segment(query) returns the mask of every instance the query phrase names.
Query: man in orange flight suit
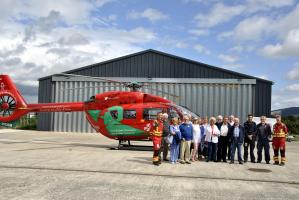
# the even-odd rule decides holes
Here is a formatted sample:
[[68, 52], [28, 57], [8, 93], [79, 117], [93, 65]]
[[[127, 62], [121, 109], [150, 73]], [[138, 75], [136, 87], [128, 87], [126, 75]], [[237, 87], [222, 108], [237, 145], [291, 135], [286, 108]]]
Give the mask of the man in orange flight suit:
[[286, 157], [285, 158], [286, 145], [285, 143], [288, 132], [287, 126], [283, 123], [281, 121], [281, 117], [280, 115], [276, 115], [276, 119], [277, 123], [274, 124], [273, 129], [273, 137], [272, 144], [274, 152], [274, 164], [277, 165], [279, 164], [279, 149], [280, 151], [281, 160], [280, 164], [281, 166], [285, 165]]
[[156, 165], [160, 165], [161, 163], [161, 158], [159, 157], [159, 153], [161, 146], [162, 137], [163, 127], [163, 121], [162, 119], [163, 115], [162, 113], [158, 113], [157, 115], [157, 119], [152, 123], [150, 133], [152, 137], [153, 145], [153, 164]]

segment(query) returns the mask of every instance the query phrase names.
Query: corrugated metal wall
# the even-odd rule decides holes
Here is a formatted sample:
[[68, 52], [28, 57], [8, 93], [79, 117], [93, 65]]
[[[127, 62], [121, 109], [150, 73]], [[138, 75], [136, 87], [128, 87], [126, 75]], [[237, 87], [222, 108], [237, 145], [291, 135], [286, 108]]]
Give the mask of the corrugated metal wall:
[[[47, 78], [42, 81], [39, 81], [38, 100], [39, 103], [50, 103], [54, 100], [52, 95], [53, 93], [52, 80], [51, 78]], [[37, 126], [37, 130], [46, 131], [52, 130], [53, 114], [54, 113], [37, 113], [38, 121]]]
[[[242, 121], [246, 119], [246, 115], [253, 112], [253, 104], [255, 81], [251, 80], [223, 79], [224, 80], [206, 79], [153, 79], [150, 81], [143, 79], [119, 78], [115, 78], [115, 80], [127, 81], [150, 82], [153, 88], [165, 92], [164, 95], [163, 93], [148, 89], [142, 89], [145, 92], [165, 97], [175, 102], [176, 104], [185, 106], [194, 112], [202, 116], [215, 116], [219, 114], [226, 115], [233, 114], [240, 117]], [[111, 83], [104, 82], [94, 79], [77, 77], [73, 78], [53, 77], [53, 84], [55, 88], [54, 101], [57, 102], [62, 102], [83, 101], [88, 99], [95, 94], [113, 90], [128, 90]], [[54, 113], [53, 122], [53, 131], [72, 132], [93, 132], [92, 128], [85, 119], [85, 114], [80, 112], [74, 113]], [[167, 94], [166, 93], [170, 93], [178, 96], [181, 98], [176, 98]], [[83, 87], [93, 87], [95, 88], [81, 89], [74, 89], [77, 88], [82, 88]]]

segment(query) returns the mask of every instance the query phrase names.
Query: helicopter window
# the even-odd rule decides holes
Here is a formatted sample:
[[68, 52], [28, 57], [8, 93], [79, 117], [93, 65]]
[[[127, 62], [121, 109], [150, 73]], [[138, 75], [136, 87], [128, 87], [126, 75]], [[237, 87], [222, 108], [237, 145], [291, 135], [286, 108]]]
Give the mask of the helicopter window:
[[169, 119], [176, 118], [174, 117], [179, 118], [180, 118], [180, 117], [176, 110], [172, 109], [169, 109], [168, 116], [169, 114]]
[[136, 110], [124, 110], [123, 114], [123, 118], [126, 119], [136, 119]]
[[161, 112], [162, 112], [162, 108], [150, 108], [148, 109], [144, 109], [143, 114], [143, 119], [148, 120], [153, 120], [157, 118], [157, 114]]
[[118, 117], [118, 111], [117, 110], [114, 110], [110, 111], [110, 113], [113, 119], [117, 119]]

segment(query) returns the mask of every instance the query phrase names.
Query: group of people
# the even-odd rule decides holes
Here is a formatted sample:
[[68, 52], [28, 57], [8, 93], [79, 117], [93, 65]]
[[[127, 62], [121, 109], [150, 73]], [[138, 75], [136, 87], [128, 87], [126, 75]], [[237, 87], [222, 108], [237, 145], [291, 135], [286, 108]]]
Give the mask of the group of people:
[[[230, 165], [235, 162], [235, 154], [236, 150], [239, 164], [249, 161], [249, 155], [251, 163], [261, 163], [264, 150], [265, 162], [270, 165], [270, 141], [272, 138], [272, 146], [274, 151], [273, 164], [278, 165], [285, 165], [285, 150], [286, 148], [285, 143], [288, 130], [285, 124], [281, 120], [281, 116], [276, 115], [276, 122], [273, 127], [273, 133], [271, 129], [270, 124], [266, 123], [266, 116], [260, 116], [260, 123], [256, 124], [253, 120], [253, 115], [249, 114], [246, 122], [242, 125], [239, 119], [232, 115], [228, 117], [219, 115], [217, 119], [214, 117], [210, 117], [209, 122], [207, 117], [201, 118], [192, 118], [191, 115], [184, 115], [182, 122], [176, 116], [170, 120], [167, 113], [158, 113], [157, 118], [152, 124], [151, 132], [154, 150], [153, 161], [153, 165], [160, 165], [162, 161], [162, 153], [163, 155], [163, 161], [169, 161], [173, 164], [179, 163], [184, 164], [190, 164], [195, 161], [200, 160], [219, 162], [225, 162], [230, 161]], [[257, 144], [257, 161], [255, 154], [255, 148]], [[170, 150], [170, 161], [167, 157]], [[241, 154], [244, 145], [244, 155]]]

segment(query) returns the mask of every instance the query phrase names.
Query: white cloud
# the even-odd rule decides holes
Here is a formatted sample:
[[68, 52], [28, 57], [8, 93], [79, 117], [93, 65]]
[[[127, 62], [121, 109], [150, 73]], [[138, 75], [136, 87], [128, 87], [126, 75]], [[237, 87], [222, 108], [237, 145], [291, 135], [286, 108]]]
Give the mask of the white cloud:
[[218, 35], [218, 39], [233, 38], [234, 40], [241, 41], [256, 41], [261, 39], [264, 34], [268, 31], [269, 27], [268, 25], [271, 23], [271, 20], [265, 17], [254, 16], [245, 19], [238, 24], [234, 29], [233, 31], [223, 32]]
[[264, 55], [271, 57], [299, 57], [299, 29], [295, 29], [297, 30], [290, 30], [290, 31], [284, 40], [280, 43], [274, 44], [275, 45], [270, 44], [265, 46], [264, 47], [261, 51]]
[[266, 75], [257, 75], [256, 77], [263, 79], [268, 80], [268, 76]]
[[293, 5], [295, 1], [293, 0], [270, 0], [272, 1], [266, 0], [247, 0], [246, 7], [247, 12], [251, 12], [264, 11], [269, 10], [273, 8], [279, 8]]
[[245, 67], [243, 66], [245, 65], [235, 63], [231, 63], [229, 64], [225, 64], [221, 65], [221, 67], [231, 70], [235, 70], [241, 68]]
[[221, 55], [218, 55], [218, 58], [225, 62], [232, 63], [234, 63], [239, 59], [235, 56], [223, 54], [219, 54]]
[[49, 13], [54, 10], [62, 14], [64, 18], [68, 24], [76, 24], [89, 23], [89, 19], [91, 11], [103, 6], [113, 0], [92, 0], [88, 1], [76, 0], [60, 0], [58, 4], [56, 1], [51, 1], [29, 0], [25, 1], [11, 0], [2, 0], [0, 3], [0, 19], [4, 19], [6, 20], [12, 17], [18, 19], [22, 19], [26, 16], [33, 17], [41, 17]]
[[205, 36], [209, 35], [210, 31], [207, 29], [192, 29], [188, 31], [189, 33], [194, 35], [197, 36]]
[[285, 88], [290, 91], [299, 92], [299, 84], [291, 84], [292, 85], [289, 85]]
[[288, 72], [287, 77], [287, 78], [291, 80], [295, 80], [298, 79], [299, 81], [299, 63], [297, 63], [293, 66], [295, 67], [290, 71]]
[[142, 12], [132, 11], [128, 13], [127, 17], [130, 19], [136, 19], [145, 18], [151, 21], [151, 22], [155, 22], [156, 21], [168, 19], [169, 17], [160, 11], [156, 9], [150, 8], [148, 8]]
[[200, 44], [198, 44], [194, 46], [194, 48], [198, 53], [202, 53], [208, 55], [211, 53], [209, 49], [208, 49], [202, 45]]
[[298, 92], [283, 90], [285, 91], [275, 91], [274, 89], [272, 97], [272, 104], [271, 109], [273, 110], [290, 107], [295, 107], [299, 106], [299, 98], [297, 94]]
[[229, 21], [236, 16], [240, 15], [243, 11], [244, 11], [245, 7], [241, 5], [231, 6], [227, 6], [221, 3], [218, 3], [213, 6], [213, 8], [208, 12], [210, 13], [200, 13], [195, 16], [195, 19], [197, 23], [198, 27], [206, 27], [208, 28], [213, 27], [221, 23], [223, 23]]
[[224, 40], [233, 36], [234, 32], [233, 34], [233, 31], [227, 31], [223, 32], [217, 35], [217, 39], [220, 40]]

